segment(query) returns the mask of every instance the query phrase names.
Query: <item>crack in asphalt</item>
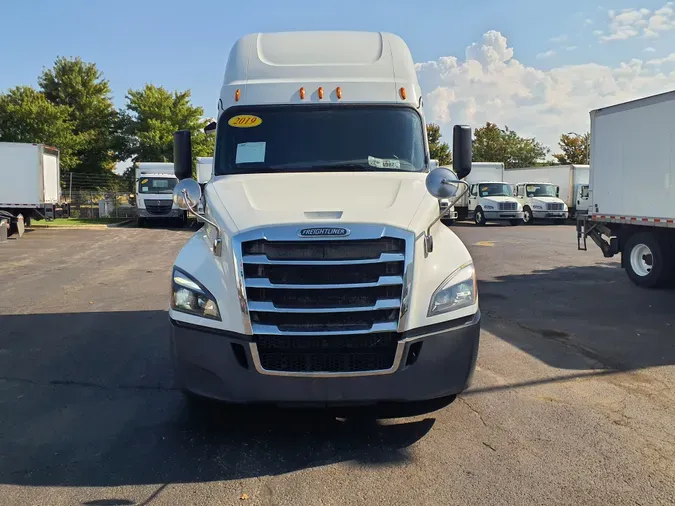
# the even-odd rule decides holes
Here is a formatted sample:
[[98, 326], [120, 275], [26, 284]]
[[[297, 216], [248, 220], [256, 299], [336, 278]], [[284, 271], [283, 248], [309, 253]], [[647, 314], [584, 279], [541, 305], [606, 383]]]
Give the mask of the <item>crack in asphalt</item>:
[[160, 385], [136, 385], [132, 384], [106, 385], [98, 383], [69, 380], [60, 380], [38, 381], [27, 378], [11, 377], [4, 377], [0, 376], [0, 381], [16, 383], [29, 384], [35, 386], [72, 386], [84, 388], [91, 388], [105, 390], [125, 390], [162, 391], [169, 392], [180, 390], [174, 387], [168, 387]]

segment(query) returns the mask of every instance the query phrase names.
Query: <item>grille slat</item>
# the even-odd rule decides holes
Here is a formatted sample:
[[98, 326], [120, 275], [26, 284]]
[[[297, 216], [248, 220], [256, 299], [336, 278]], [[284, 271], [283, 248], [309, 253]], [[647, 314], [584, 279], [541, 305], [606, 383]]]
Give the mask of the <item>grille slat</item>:
[[548, 203], [547, 206], [547, 210], [550, 211], [563, 211], [564, 209], [564, 204], [562, 203]]
[[[253, 240], [242, 243], [243, 275], [252, 330], [255, 337], [262, 367], [267, 370], [293, 372], [335, 372], [380, 370], [392, 367], [398, 338], [397, 332], [405, 274], [406, 244], [404, 239], [384, 237], [376, 239], [338, 239], [328, 240], [302, 239], [290, 241]], [[388, 345], [378, 347], [384, 338]]]

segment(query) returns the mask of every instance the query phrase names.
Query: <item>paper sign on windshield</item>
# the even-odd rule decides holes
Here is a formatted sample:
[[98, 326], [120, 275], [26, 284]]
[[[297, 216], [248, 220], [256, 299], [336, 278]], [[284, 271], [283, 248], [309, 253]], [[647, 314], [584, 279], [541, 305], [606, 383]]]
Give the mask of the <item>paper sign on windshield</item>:
[[373, 167], [385, 169], [400, 169], [400, 161], [396, 159], [382, 159], [369, 156], [368, 159], [368, 164]]
[[148, 179], [143, 179], [142, 181], [141, 179], [141, 184], [146, 184], [148, 181]]
[[237, 145], [235, 160], [235, 164], [252, 163], [261, 163], [265, 161], [266, 146], [266, 142], [250, 142], [246, 143], [241, 143]]

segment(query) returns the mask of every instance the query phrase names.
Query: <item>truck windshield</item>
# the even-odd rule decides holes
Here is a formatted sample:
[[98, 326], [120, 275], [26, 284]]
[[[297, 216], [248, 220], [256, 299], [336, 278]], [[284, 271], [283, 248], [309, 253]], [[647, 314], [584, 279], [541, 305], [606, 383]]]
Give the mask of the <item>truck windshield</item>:
[[546, 184], [537, 184], [533, 185], [526, 185], [526, 192], [528, 197], [556, 197], [557, 189], [556, 185]]
[[479, 185], [479, 191], [480, 197], [508, 196], [509, 197], [513, 196], [512, 189], [510, 185], [505, 183], [483, 183]]
[[169, 177], [164, 178], [156, 177], [142, 177], [139, 182], [139, 193], [146, 194], [172, 194], [177, 183], [177, 179]]
[[425, 170], [426, 164], [423, 124], [418, 113], [413, 108], [397, 106], [335, 106], [294, 105], [290, 106], [262, 106], [230, 110], [222, 115], [218, 127], [215, 164], [215, 175], [267, 172], [375, 171], [395, 171], [418, 172]]

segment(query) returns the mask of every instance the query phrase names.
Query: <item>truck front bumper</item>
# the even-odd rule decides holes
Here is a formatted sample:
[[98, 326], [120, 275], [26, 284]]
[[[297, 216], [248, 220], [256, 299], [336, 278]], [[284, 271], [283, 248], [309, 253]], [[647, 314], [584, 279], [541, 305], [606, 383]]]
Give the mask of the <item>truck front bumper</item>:
[[516, 219], [523, 220], [523, 211], [485, 211], [484, 209], [484, 214], [487, 221], [492, 221], [509, 220]]
[[402, 349], [391, 370], [345, 375], [341, 373], [313, 373], [303, 376], [293, 373], [281, 373], [262, 370], [257, 354], [255, 337], [229, 333], [216, 333], [202, 327], [187, 326], [171, 320], [171, 353], [178, 387], [198, 395], [223, 401], [238, 403], [309, 404], [340, 405], [422, 401], [440, 398], [459, 393], [469, 386], [474, 372], [479, 345], [480, 317], [479, 311], [474, 316], [400, 334], [397, 350]]
[[182, 218], [184, 214], [184, 211], [180, 209], [172, 209], [168, 212], [164, 214], [156, 214], [148, 212], [146, 209], [137, 209], [137, 216], [140, 218], [156, 219], [177, 218]]
[[568, 212], [564, 211], [533, 211], [533, 217], [536, 219], [552, 219], [556, 220], [561, 219], [568, 219]]

